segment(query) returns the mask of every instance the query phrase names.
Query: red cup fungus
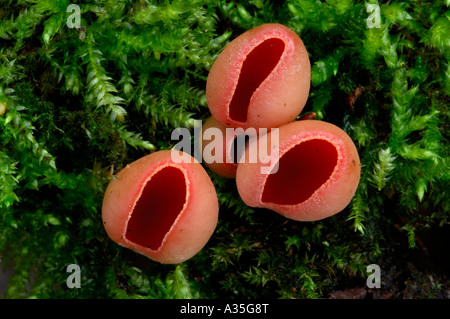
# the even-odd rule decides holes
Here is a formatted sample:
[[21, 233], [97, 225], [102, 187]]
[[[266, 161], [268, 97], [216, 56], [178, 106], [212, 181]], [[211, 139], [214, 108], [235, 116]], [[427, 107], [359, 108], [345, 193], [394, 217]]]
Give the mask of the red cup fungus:
[[219, 55], [209, 71], [206, 87], [206, 97], [211, 114], [218, 122], [227, 127], [257, 128], [275, 128], [292, 121], [300, 114], [307, 100], [310, 87], [310, 61], [305, 47], [302, 41], [296, 33], [287, 27], [280, 24], [263, 24], [242, 34], [230, 42]]
[[[249, 206], [267, 208], [272, 210], [290, 219], [301, 221], [315, 221], [331, 216], [343, 210], [350, 202], [357, 188], [360, 177], [360, 161], [356, 147], [350, 137], [340, 128], [330, 123], [314, 120], [304, 120], [290, 123], [279, 127], [279, 147], [278, 158], [270, 161], [278, 165], [276, 173], [260, 173], [261, 163], [245, 163], [245, 155], [238, 166], [236, 177], [238, 191], [243, 201]], [[247, 152], [251, 152], [253, 147], [256, 147], [256, 143], [249, 146]]]
[[109, 184], [105, 192], [102, 209], [102, 217], [105, 229], [109, 237], [118, 244], [144, 255], [155, 261], [168, 264], [180, 263], [192, 257], [202, 249], [214, 232], [218, 219], [218, 201], [214, 186], [204, 168], [188, 154], [180, 152], [179, 157], [186, 159], [179, 163], [175, 163], [172, 159], [172, 151], [166, 150], [156, 152], [141, 158], [128, 165], [116, 174]]
[[[237, 163], [231, 156], [231, 150], [233, 146], [233, 140], [227, 140], [226, 128], [215, 120], [213, 117], [209, 117], [202, 126], [202, 132], [201, 136], [202, 140], [202, 151], [203, 163], [216, 174], [228, 178], [236, 178]], [[220, 140], [216, 142], [215, 138], [220, 138]], [[213, 134], [216, 132], [211, 130], [217, 130], [217, 134]], [[217, 153], [221, 150], [221, 154], [215, 154]], [[209, 132], [214, 135], [207, 134]]]
[[216, 174], [228, 178], [235, 178], [238, 164], [239, 158], [244, 152], [250, 141], [250, 135], [255, 140], [259, 132], [249, 129], [245, 130], [238, 128], [227, 128], [216, 121], [213, 117], [207, 118], [202, 127], [201, 141], [202, 149], [202, 155], [203, 163]]

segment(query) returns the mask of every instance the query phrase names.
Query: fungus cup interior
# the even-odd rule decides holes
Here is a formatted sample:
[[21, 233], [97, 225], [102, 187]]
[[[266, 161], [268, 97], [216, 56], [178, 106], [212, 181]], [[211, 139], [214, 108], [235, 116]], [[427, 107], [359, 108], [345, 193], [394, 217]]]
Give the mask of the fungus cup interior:
[[281, 205], [296, 205], [305, 201], [330, 178], [338, 162], [338, 153], [336, 147], [331, 142], [321, 139], [312, 139], [298, 144], [282, 155], [279, 161], [279, 167], [277, 172], [269, 175], [264, 186], [261, 200], [265, 203], [273, 203]]
[[129, 219], [126, 230], [125, 238], [130, 241], [141, 246], [156, 250], [160, 248], [165, 237], [171, 228], [178, 216], [182, 211], [187, 198], [187, 183], [183, 172], [179, 168], [171, 166], [166, 166], [154, 174], [145, 184], [141, 194], [137, 201]]
[[269, 38], [254, 48], [247, 56], [243, 63], [236, 88], [229, 106], [229, 115], [231, 119], [240, 122], [247, 122], [247, 113], [250, 100], [254, 92], [273, 70], [283, 54], [285, 46], [284, 42], [278, 38]]

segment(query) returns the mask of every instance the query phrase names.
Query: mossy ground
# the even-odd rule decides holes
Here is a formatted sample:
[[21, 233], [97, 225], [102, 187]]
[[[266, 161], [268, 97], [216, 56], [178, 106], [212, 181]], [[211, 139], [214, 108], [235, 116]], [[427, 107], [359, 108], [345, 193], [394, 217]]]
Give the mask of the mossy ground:
[[[72, 1], [64, 0], [2, 1], [0, 8], [0, 256], [1, 270], [14, 269], [2, 296], [6, 298], [336, 298], [449, 298], [450, 281], [448, 245], [450, 241], [449, 162], [450, 14], [448, 1], [334, 1], [304, 0], [270, 1], [256, 0], [244, 2], [196, 0], [189, 1], [109, 0]], [[216, 187], [220, 203], [220, 218], [216, 231], [204, 249], [193, 258], [179, 265], [161, 265], [117, 245], [107, 237], [101, 222], [101, 204], [104, 191], [113, 174], [130, 162], [153, 151], [172, 148], [171, 131], [178, 127], [192, 128], [193, 119], [204, 119], [209, 116], [205, 95], [206, 76], [214, 60], [227, 43], [246, 30], [267, 22], [283, 23], [299, 34], [309, 52], [312, 65], [312, 85], [309, 99], [303, 113], [315, 112], [317, 120], [324, 120], [340, 126], [351, 136], [358, 148], [362, 164], [361, 182], [353, 200], [344, 211], [326, 220], [309, 223], [293, 222], [267, 210], [248, 208], [239, 198], [234, 181], [221, 178], [208, 171]], [[382, 268], [380, 289], [366, 288], [367, 267], [376, 263]], [[81, 288], [68, 289], [66, 268], [72, 263], [81, 267]], [[75, 10], [67, 10], [70, 4], [79, 4], [80, 27], [73, 27]]]

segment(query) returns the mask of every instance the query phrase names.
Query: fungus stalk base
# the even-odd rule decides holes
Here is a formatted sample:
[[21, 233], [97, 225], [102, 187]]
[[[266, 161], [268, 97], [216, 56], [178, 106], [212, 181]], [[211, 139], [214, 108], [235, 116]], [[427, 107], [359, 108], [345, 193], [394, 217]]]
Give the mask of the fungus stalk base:
[[247, 113], [251, 97], [255, 91], [273, 70], [279, 61], [284, 51], [285, 45], [281, 39], [275, 38], [271, 38], [266, 40], [253, 49], [247, 56], [243, 63], [236, 88], [232, 99], [229, 106], [229, 115], [231, 119], [243, 123], [247, 121]]
[[305, 201], [330, 178], [338, 162], [338, 153], [335, 146], [331, 143], [322, 139], [313, 139], [300, 143], [289, 150], [279, 159], [279, 168], [277, 172], [268, 176], [264, 187], [261, 201], [265, 203], [273, 203], [281, 205], [296, 205]]
[[137, 201], [127, 225], [125, 237], [130, 241], [141, 246], [149, 248], [153, 250], [158, 250], [162, 244], [165, 237], [171, 228], [178, 216], [182, 212], [186, 199], [186, 182], [184, 174], [179, 168], [168, 166], [161, 169], [150, 178], [145, 185], [141, 195]]

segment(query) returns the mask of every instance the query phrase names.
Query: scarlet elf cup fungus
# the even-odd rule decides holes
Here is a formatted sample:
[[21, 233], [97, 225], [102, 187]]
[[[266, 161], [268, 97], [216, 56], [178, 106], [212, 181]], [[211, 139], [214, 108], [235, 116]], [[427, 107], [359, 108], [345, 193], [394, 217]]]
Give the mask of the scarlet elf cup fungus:
[[301, 112], [307, 100], [310, 86], [310, 63], [307, 51], [302, 41], [294, 31], [280, 24], [264, 24], [242, 34], [229, 43], [219, 55], [210, 70], [206, 86], [206, 95], [209, 109], [212, 115], [218, 122], [227, 127], [258, 128], [274, 128], [294, 120]]
[[202, 249], [214, 232], [218, 219], [218, 201], [214, 186], [204, 168], [193, 157], [180, 151], [178, 156], [184, 160], [175, 163], [172, 158], [172, 150], [163, 150], [143, 157], [128, 165], [116, 174], [109, 184], [105, 192], [102, 209], [102, 216], [105, 230], [110, 238], [117, 243], [146, 256], [155, 261], [170, 264], [180, 263], [192, 257]]
[[[279, 152], [277, 161], [270, 160], [278, 165], [276, 173], [261, 173], [260, 163], [253, 164], [245, 162], [246, 154], [242, 158], [237, 170], [236, 178], [237, 188], [242, 199], [248, 206], [268, 208], [290, 219], [301, 221], [315, 221], [331, 216], [343, 210], [350, 202], [357, 188], [360, 177], [360, 161], [356, 147], [350, 137], [340, 128], [330, 123], [313, 120], [293, 122], [279, 127]], [[256, 144], [252, 144], [246, 152], [252, 152]]]
[[250, 140], [255, 140], [257, 137], [257, 131], [254, 129], [250, 129], [244, 130], [240, 128], [227, 128], [216, 121], [213, 117], [208, 117], [202, 126], [201, 142], [203, 163], [214, 172], [219, 175], [228, 178], [235, 178], [238, 164], [238, 160], [247, 147]]
[[[201, 136], [202, 140], [202, 155], [204, 164], [218, 175], [229, 178], [233, 178], [236, 176], [237, 164], [230, 156], [233, 142], [232, 140], [227, 140], [226, 128], [215, 120], [213, 117], [209, 117], [202, 126], [202, 132]], [[217, 137], [221, 139], [220, 141], [216, 141]]]

